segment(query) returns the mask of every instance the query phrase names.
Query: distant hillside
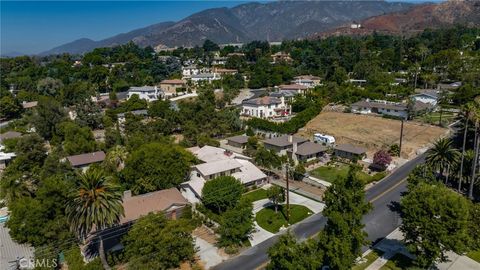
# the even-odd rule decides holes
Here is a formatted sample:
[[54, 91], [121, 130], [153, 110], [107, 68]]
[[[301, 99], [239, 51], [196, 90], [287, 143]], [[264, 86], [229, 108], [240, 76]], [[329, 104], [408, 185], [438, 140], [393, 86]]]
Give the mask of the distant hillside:
[[471, 27], [480, 26], [480, 1], [468, 1], [452, 0], [437, 4], [427, 4], [414, 6], [407, 10], [373, 17], [366, 19], [360, 22], [362, 28], [358, 29], [353, 29], [348, 25], [313, 35], [312, 37], [322, 37], [334, 35], [367, 35], [376, 32], [380, 33], [410, 35], [420, 32], [427, 28], [432, 28], [432, 29], [457, 25], [465, 25]]
[[210, 9], [196, 13], [177, 22], [167, 22], [157, 24], [99, 41], [93, 41], [89, 39], [81, 39], [52, 49], [41, 54], [76, 53], [82, 53], [98, 47], [112, 46], [125, 43], [129, 41], [133, 41], [141, 46], [155, 46], [162, 45], [171, 47], [178, 46], [189, 46], [200, 45], [207, 39], [220, 43], [231, 43], [246, 42], [254, 40], [280, 41], [286, 39], [292, 39], [306, 37], [312, 34], [325, 31], [353, 21], [363, 20], [370, 17], [408, 9], [413, 4], [405, 3], [396, 3], [381, 1], [276, 1], [264, 4], [256, 3], [243, 4], [232, 8], [222, 8]]

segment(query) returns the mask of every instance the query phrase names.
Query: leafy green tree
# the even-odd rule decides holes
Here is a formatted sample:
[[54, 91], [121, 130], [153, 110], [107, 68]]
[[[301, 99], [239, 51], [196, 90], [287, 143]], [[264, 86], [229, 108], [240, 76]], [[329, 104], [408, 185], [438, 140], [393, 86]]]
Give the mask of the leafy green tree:
[[18, 100], [13, 97], [10, 95], [6, 95], [0, 98], [0, 118], [4, 118], [9, 119], [19, 117], [22, 111], [22, 107], [18, 101]]
[[92, 129], [97, 129], [103, 127], [102, 118], [101, 108], [96, 104], [90, 100], [85, 100], [78, 102], [75, 107], [75, 111], [78, 116], [74, 119], [79, 125], [84, 127], [86, 126]]
[[202, 203], [209, 209], [217, 213], [222, 213], [231, 208], [235, 207], [239, 201], [244, 190], [243, 184], [238, 180], [231, 176], [220, 176], [206, 182], [202, 190]]
[[59, 94], [61, 90], [64, 86], [61, 80], [52, 78], [51, 77], [47, 77], [38, 81], [37, 86], [37, 90], [39, 94], [47, 96], [55, 96]]
[[68, 223], [65, 214], [65, 203], [68, 195], [67, 192], [72, 186], [70, 179], [66, 179], [59, 175], [44, 179], [40, 184], [36, 193], [36, 197], [24, 196], [9, 203], [10, 216], [7, 225], [10, 230], [10, 235], [17, 241], [21, 243], [29, 243], [35, 246], [50, 245], [54, 246], [67, 240], [71, 239], [72, 235], [69, 230]]
[[185, 181], [191, 166], [195, 158], [192, 154], [181, 147], [177, 145], [154, 143], [149, 143], [142, 146], [136, 150], [127, 158], [124, 170], [122, 172], [122, 177], [128, 188], [132, 190], [135, 194], [139, 194], [173, 187]]
[[204, 41], [202, 48], [203, 48], [205, 52], [211, 52], [220, 50], [219, 46], [214, 42], [208, 39]]
[[252, 202], [247, 200], [241, 199], [236, 206], [227, 210], [223, 213], [218, 231], [220, 235], [219, 244], [221, 246], [238, 246], [248, 240], [250, 235], [254, 231], [254, 226], [253, 221], [254, 217], [252, 213], [253, 209]]
[[37, 113], [33, 119], [33, 123], [32, 123], [35, 127], [37, 132], [44, 138], [48, 140], [52, 138], [55, 133], [56, 135], [56, 125], [61, 122], [67, 117], [60, 103], [52, 98], [43, 97], [39, 99], [37, 107]]
[[195, 248], [191, 232], [193, 227], [184, 220], [167, 220], [163, 213], [154, 214], [152, 213], [148, 215], [140, 218], [131, 228], [128, 233], [123, 239], [123, 243], [125, 247], [125, 255], [128, 260], [128, 269], [169, 269], [178, 268], [183, 261], [193, 261], [195, 253]]
[[308, 269], [314, 270], [315, 269], [319, 269], [322, 264], [323, 254], [323, 250], [318, 249], [317, 245], [315, 240], [309, 240], [299, 243], [289, 231], [288, 233], [281, 235], [278, 241], [273, 246], [269, 248], [268, 253], [270, 261], [266, 268], [270, 270], [285, 270]]
[[166, 100], [158, 100], [151, 103], [148, 109], [148, 115], [152, 117], [158, 117], [163, 118], [167, 117], [170, 113], [172, 113], [170, 101]]
[[324, 251], [324, 256], [323, 263], [333, 269], [349, 269], [354, 263], [356, 258], [361, 255], [361, 247], [366, 244], [366, 234], [363, 230], [364, 225], [362, 221], [363, 216], [371, 209], [371, 205], [365, 201], [365, 193], [363, 183], [357, 177], [357, 168], [352, 167], [349, 172], [347, 177], [343, 179], [341, 178], [330, 187], [325, 194], [325, 199], [326, 207], [323, 212], [324, 216], [328, 218], [327, 225], [320, 234], [318, 242], [319, 248]]
[[401, 199], [401, 210], [402, 224], [400, 229], [405, 235], [405, 242], [409, 251], [413, 253], [416, 257], [415, 261], [418, 266], [428, 268], [433, 262], [443, 262], [447, 260], [446, 251], [452, 251], [461, 253], [467, 249], [467, 244], [469, 241], [468, 228], [469, 222], [469, 202], [463, 197], [450, 190], [442, 185], [431, 185], [424, 183], [419, 183], [409, 190], [408, 194]]
[[275, 208], [275, 212], [277, 213], [278, 207], [279, 204], [285, 201], [285, 192], [282, 187], [276, 186], [274, 185], [267, 190], [267, 196], [270, 201], [274, 204]]
[[96, 147], [96, 143], [92, 132], [89, 127], [80, 127], [75, 123], [70, 121], [59, 124], [58, 129], [58, 133], [63, 139], [63, 148], [66, 153], [70, 155], [78, 154], [87, 153], [95, 151]]
[[261, 166], [268, 169], [275, 168], [280, 168], [284, 162], [281, 157], [278, 156], [273, 150], [269, 150], [264, 147], [259, 147], [257, 151], [254, 159], [257, 165]]
[[295, 167], [293, 173], [293, 179], [298, 181], [303, 179], [306, 172], [306, 170], [303, 164], [301, 163], [300, 163], [296, 166]]

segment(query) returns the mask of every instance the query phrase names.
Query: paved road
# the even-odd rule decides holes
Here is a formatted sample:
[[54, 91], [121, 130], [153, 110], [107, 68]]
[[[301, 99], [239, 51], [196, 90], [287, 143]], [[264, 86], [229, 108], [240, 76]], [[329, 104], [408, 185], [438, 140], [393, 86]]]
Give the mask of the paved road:
[[[364, 217], [365, 230], [368, 234], [369, 241], [376, 241], [386, 236], [398, 227], [401, 223], [398, 215], [389, 208], [392, 202], [398, 202], [402, 192], [406, 191], [406, 183], [405, 179], [415, 166], [423, 162], [426, 154], [422, 154], [399, 168], [376, 185], [369, 189], [366, 193], [367, 200], [371, 201], [374, 208], [369, 214]], [[268, 261], [267, 249], [277, 241], [279, 234], [243, 252], [239, 255], [212, 268], [218, 270], [243, 269], [255, 269]], [[292, 230], [299, 239], [305, 239], [319, 232], [325, 225], [327, 220], [320, 212], [293, 226]], [[365, 251], [369, 247], [364, 247]]]

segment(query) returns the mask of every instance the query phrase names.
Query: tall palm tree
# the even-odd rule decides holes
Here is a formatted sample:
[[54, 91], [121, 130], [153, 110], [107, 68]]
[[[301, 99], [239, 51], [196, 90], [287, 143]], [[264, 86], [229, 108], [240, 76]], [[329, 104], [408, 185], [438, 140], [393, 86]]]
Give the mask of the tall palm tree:
[[480, 111], [480, 97], [475, 98], [475, 107], [472, 113], [472, 119], [475, 123], [475, 127], [474, 132], [475, 132], [474, 139], [474, 150], [473, 148], [474, 154], [471, 172], [471, 178], [468, 195], [470, 199], [473, 199], [473, 193], [474, 185], [476, 178], [477, 163], [478, 163], [480, 143], [479, 139]]
[[465, 152], [466, 143], [467, 139], [468, 125], [470, 119], [471, 113], [473, 110], [473, 103], [468, 103], [463, 107], [464, 113], [465, 122], [464, 127], [464, 132], [462, 150], [461, 155], [460, 168], [458, 184], [458, 192], [461, 192], [461, 188], [463, 176], [463, 171]]
[[428, 150], [426, 158], [426, 163], [433, 168], [439, 171], [442, 177], [446, 168], [449, 175], [448, 169], [453, 165], [457, 163], [460, 155], [459, 151], [455, 149], [452, 145], [453, 141], [449, 138], [441, 138], [435, 142], [433, 147]]
[[[99, 231], [118, 223], [120, 219], [124, 214], [124, 210], [122, 204], [122, 194], [118, 186], [113, 183], [109, 177], [106, 177], [102, 171], [93, 169], [79, 174], [79, 180], [78, 187], [72, 193], [66, 207], [67, 217], [70, 223], [71, 230], [76, 233], [83, 242], [92, 231]], [[103, 246], [103, 241], [100, 235], [100, 246], [99, 250], [101, 259], [105, 269], [110, 269], [106, 261]]]

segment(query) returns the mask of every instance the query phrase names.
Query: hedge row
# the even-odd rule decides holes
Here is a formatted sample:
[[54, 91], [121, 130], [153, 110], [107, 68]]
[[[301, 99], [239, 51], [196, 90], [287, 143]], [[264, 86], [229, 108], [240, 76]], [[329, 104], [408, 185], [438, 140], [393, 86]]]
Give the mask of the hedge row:
[[297, 132], [300, 128], [304, 127], [308, 122], [320, 113], [323, 107], [323, 104], [319, 102], [315, 102], [309, 107], [296, 115], [291, 119], [287, 122], [279, 123], [272, 122], [268, 120], [259, 118], [253, 118], [247, 121], [247, 125], [252, 128], [261, 130], [265, 131], [281, 133], [286, 134], [293, 133]]

